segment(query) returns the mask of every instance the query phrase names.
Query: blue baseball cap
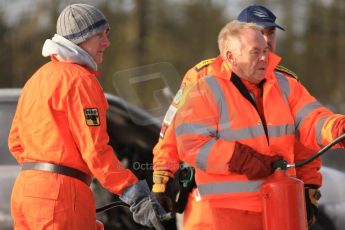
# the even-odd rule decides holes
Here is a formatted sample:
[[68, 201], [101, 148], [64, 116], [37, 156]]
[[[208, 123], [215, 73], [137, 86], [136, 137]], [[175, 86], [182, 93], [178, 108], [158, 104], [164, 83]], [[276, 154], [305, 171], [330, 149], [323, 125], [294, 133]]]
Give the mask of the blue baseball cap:
[[275, 27], [285, 31], [285, 29], [275, 23], [276, 17], [272, 12], [263, 6], [254, 4], [242, 10], [240, 14], [238, 15], [237, 20], [239, 21], [246, 22], [250, 22], [258, 24], [264, 27], [265, 28], [270, 28]]

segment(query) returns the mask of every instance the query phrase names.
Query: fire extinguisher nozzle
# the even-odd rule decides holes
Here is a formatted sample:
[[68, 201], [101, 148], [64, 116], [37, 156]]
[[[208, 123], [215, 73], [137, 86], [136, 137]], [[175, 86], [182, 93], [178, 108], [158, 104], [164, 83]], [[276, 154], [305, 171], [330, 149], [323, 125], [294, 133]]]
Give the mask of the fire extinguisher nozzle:
[[282, 170], [286, 170], [287, 168], [288, 162], [285, 160], [280, 160], [273, 162], [272, 165], [273, 170], [279, 169]]
[[290, 168], [295, 168], [297, 166], [293, 163], [291, 164], [287, 164], [287, 166], [285, 167]]

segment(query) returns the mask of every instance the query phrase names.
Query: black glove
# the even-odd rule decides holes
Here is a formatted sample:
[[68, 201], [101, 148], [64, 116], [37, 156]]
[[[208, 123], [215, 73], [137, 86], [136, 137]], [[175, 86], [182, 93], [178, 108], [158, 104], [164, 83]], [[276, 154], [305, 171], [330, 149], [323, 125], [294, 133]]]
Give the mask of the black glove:
[[168, 212], [172, 213], [172, 217], [177, 213], [183, 213], [187, 204], [189, 195], [196, 186], [194, 177], [195, 169], [185, 164], [181, 164], [179, 171], [178, 169], [174, 175], [170, 171], [166, 170], [155, 170], [153, 174], [153, 181], [154, 183], [152, 191], [156, 194], [158, 200], [162, 207]]
[[320, 199], [321, 195], [320, 191], [316, 188], [319, 186], [313, 185], [305, 185], [305, 195], [306, 205], [307, 217], [308, 227], [310, 227], [314, 224], [316, 223], [318, 216], [318, 200]]
[[142, 180], [132, 185], [126, 189], [124, 191], [120, 197], [121, 200], [130, 205], [130, 210], [133, 214], [134, 221], [142, 225], [160, 230], [165, 230], [161, 222], [166, 220], [171, 219], [171, 214], [166, 212], [159, 203], [157, 199], [155, 194], [150, 192], [149, 186], [145, 180]]

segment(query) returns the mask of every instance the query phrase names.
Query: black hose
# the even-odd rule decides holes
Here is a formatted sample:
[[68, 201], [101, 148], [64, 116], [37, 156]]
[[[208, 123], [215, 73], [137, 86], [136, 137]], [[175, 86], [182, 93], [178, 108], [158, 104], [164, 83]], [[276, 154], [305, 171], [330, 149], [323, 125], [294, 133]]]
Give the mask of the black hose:
[[110, 203], [106, 205], [96, 209], [96, 213], [99, 213], [113, 208], [118, 207], [129, 207], [129, 205], [121, 201], [116, 201], [111, 203]]
[[318, 152], [308, 159], [307, 159], [303, 161], [292, 164], [288, 164], [287, 166], [288, 168], [295, 167], [299, 167], [304, 166], [304, 165], [309, 163], [322, 155], [328, 150], [336, 144], [337, 144], [345, 139], [345, 134], [342, 134], [342, 135], [333, 140], [333, 141], [324, 147]]

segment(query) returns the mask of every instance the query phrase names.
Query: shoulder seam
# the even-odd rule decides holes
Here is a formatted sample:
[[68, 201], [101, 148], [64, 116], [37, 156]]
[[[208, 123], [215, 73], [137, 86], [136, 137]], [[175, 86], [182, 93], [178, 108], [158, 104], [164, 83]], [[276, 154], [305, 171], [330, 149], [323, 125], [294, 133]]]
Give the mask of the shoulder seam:
[[197, 64], [195, 65], [194, 69], [198, 72], [212, 63], [215, 59], [216, 58], [209, 58], [211, 59], [206, 59], [201, 61]]
[[299, 79], [297, 75], [297, 74], [294, 73], [294, 72], [287, 68], [283, 66], [279, 65], [277, 65], [277, 68], [276, 66], [275, 70], [286, 74], [290, 77], [294, 78], [299, 81]]

